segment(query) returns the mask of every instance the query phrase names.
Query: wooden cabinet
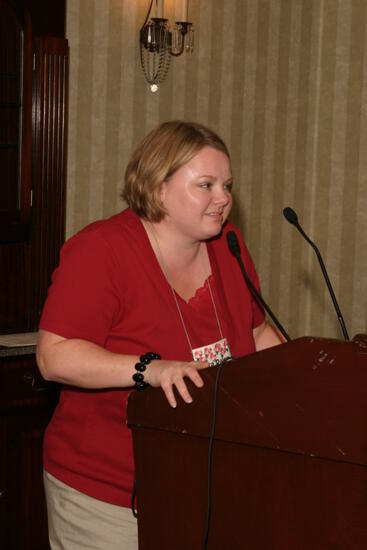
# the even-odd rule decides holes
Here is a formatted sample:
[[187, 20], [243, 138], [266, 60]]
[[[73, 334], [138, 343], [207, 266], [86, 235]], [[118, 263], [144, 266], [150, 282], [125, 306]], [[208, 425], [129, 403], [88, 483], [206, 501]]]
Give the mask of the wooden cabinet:
[[[65, 32], [65, 0], [0, 0], [0, 334], [19, 333], [36, 331], [52, 273], [57, 265], [60, 248], [64, 240], [69, 52]], [[46, 513], [42, 479], [42, 441], [45, 428], [52, 414], [57, 398], [57, 386], [42, 381], [35, 362], [34, 350], [27, 348], [23, 350], [0, 348], [0, 550], [48, 550]]]
[[42, 478], [42, 441], [45, 428], [50, 419], [58, 399], [58, 385], [43, 381], [36, 366], [34, 353], [24, 350], [23, 354], [9, 355], [12, 351], [0, 349], [0, 508], [0, 548], [6, 550], [49, 550], [47, 530], [47, 520]]

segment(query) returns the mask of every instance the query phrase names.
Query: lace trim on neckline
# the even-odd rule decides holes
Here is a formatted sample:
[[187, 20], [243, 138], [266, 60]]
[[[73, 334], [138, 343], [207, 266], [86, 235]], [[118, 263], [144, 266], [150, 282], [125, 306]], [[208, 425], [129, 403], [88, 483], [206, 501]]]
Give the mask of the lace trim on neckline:
[[176, 292], [176, 294], [182, 301], [188, 305], [193, 306], [197, 306], [203, 299], [207, 297], [209, 288], [209, 284], [208, 281], [213, 282], [213, 274], [211, 274], [205, 281], [203, 285], [196, 290], [194, 295], [190, 298], [187, 301], [183, 298]]

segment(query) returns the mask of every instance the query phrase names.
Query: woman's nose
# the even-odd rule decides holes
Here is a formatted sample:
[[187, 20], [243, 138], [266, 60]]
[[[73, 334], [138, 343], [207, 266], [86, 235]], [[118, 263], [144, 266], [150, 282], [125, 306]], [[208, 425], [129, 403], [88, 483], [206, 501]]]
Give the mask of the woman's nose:
[[215, 192], [214, 201], [217, 204], [226, 206], [231, 200], [231, 196], [229, 192], [225, 189], [223, 187], [219, 187]]

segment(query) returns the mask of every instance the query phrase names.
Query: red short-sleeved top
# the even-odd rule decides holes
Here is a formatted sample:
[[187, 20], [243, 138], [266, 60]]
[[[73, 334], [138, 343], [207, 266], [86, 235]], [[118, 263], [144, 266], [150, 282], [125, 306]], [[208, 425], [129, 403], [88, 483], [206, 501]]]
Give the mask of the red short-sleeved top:
[[[61, 251], [60, 264], [54, 273], [40, 323], [40, 328], [67, 338], [81, 338], [95, 343], [115, 353], [138, 355], [150, 351], [160, 353], [163, 359], [191, 360], [191, 353], [171, 289], [157, 261], [142, 223], [136, 214], [128, 209], [109, 219], [93, 223], [66, 242]], [[93, 390], [64, 386], [61, 391], [59, 403], [44, 437], [44, 466], [47, 471], [68, 485], [90, 496], [117, 505], [130, 506], [133, 480], [133, 462], [131, 434], [126, 424], [127, 395], [134, 388]], [[252, 330], [263, 322], [264, 314], [247, 289], [237, 262], [228, 249], [225, 235], [228, 230], [235, 231], [239, 238], [243, 260], [249, 276], [258, 289], [259, 284], [253, 263], [238, 231], [231, 223], [227, 222], [220, 236], [207, 243], [212, 272], [210, 283], [223, 334], [228, 340], [232, 356], [242, 356], [255, 351]], [[220, 333], [207, 284], [187, 303], [177, 296], [193, 349], [220, 340]]]

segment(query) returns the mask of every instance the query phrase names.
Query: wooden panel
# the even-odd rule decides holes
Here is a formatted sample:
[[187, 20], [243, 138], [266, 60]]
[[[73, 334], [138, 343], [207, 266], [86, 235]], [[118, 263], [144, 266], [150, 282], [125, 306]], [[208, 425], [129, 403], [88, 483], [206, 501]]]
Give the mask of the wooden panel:
[[[6, 499], [7, 495], [6, 488], [7, 471], [6, 454], [5, 452], [1, 452], [0, 455], [0, 548], [5, 548], [6, 526], [5, 522], [6, 510]], [[6, 437], [6, 423], [4, 419], [0, 416], [0, 449], [6, 449], [7, 438]]]
[[32, 303], [33, 323], [37, 323], [43, 306], [52, 273], [58, 262], [60, 248], [64, 240], [65, 211], [66, 164], [67, 108], [68, 59], [68, 48], [67, 41], [63, 39], [44, 37], [36, 41], [36, 76], [34, 88], [34, 136], [33, 140], [34, 180], [35, 237], [34, 244], [33, 273], [32, 285], [34, 290]]
[[23, 409], [27, 406], [36, 406], [43, 407], [46, 405], [51, 404], [50, 399], [54, 399], [54, 395], [57, 385], [51, 382], [47, 382], [41, 377], [33, 355], [3, 359], [0, 364], [0, 412], [2, 415], [10, 413], [18, 414], [19, 409]]
[[4, 357], [0, 359], [0, 442], [1, 446], [0, 463], [0, 495], [0, 548], [5, 550], [48, 550], [47, 522], [42, 475], [42, 443], [44, 430], [50, 419], [58, 398], [58, 385], [46, 382], [41, 379], [33, 355], [26, 356]]
[[38, 36], [45, 35], [50, 35], [60, 37], [65, 37], [65, 0], [44, 0], [21, 0], [28, 8], [31, 15], [34, 35]]
[[[12, 80], [4, 77], [12, 69], [15, 76], [16, 48], [11, 46], [3, 48], [0, 54], [4, 73], [0, 79], [0, 126], [0, 166], [1, 170], [0, 201], [0, 333], [19, 332], [36, 329], [52, 272], [57, 264], [60, 247], [64, 239], [64, 220], [66, 149], [66, 126], [68, 59], [68, 48], [66, 39], [47, 37], [35, 40], [34, 34], [42, 30], [49, 35], [55, 28], [60, 36], [64, 34], [65, 0], [58, 0], [51, 5], [43, 0], [0, 0], [0, 19], [4, 19], [4, 14], [10, 14], [13, 25], [23, 30], [24, 55], [22, 65], [23, 71], [17, 82], [23, 84], [17, 92]], [[5, 108], [4, 104], [14, 102], [14, 93], [18, 96], [21, 107], [18, 124], [14, 118], [15, 109]], [[11, 119], [16, 122], [12, 133], [6, 130], [5, 123]], [[10, 35], [3, 23], [1, 37], [15, 34], [9, 22]], [[34, 199], [32, 204], [31, 186]], [[14, 148], [9, 147], [14, 141]]]
[[30, 265], [30, 246], [26, 243], [18, 243], [2, 243], [0, 246], [0, 333], [17, 332], [22, 332], [28, 329], [29, 323], [30, 283], [29, 279]]
[[[1, 109], [2, 118], [0, 122], [2, 128], [0, 137], [2, 158], [1, 162], [0, 211], [0, 332], [17, 332], [27, 330], [29, 326], [31, 249], [29, 241], [31, 202], [32, 145], [31, 141], [32, 117], [32, 31], [29, 13], [24, 9], [13, 10], [13, 3], [0, 0], [2, 25], [1, 56]], [[14, 44], [14, 37], [18, 28], [18, 37]]]
[[44, 429], [49, 419], [49, 415], [46, 410], [34, 411], [28, 415], [24, 409], [22, 416], [9, 418], [8, 423], [9, 433], [8, 448], [9, 474], [8, 514], [9, 520], [9, 528], [8, 548], [27, 550], [48, 550], [47, 517], [43, 485], [42, 444]]
[[[211, 520], [207, 550], [278, 549], [341, 549], [365, 550], [367, 534], [367, 441], [364, 427], [367, 419], [367, 336], [360, 335], [351, 342], [313, 338], [304, 338], [235, 360], [222, 368], [218, 385], [213, 449], [211, 467]], [[188, 382], [193, 401], [189, 406], [179, 399], [177, 409], [170, 408], [162, 391], [158, 387], [130, 394], [127, 417], [133, 436], [138, 510], [139, 550], [158, 548], [200, 548], [205, 532], [207, 504], [207, 483], [209, 438], [212, 427], [213, 405], [218, 367], [202, 371], [204, 387], [198, 388]]]
[[0, 215], [0, 242], [7, 242], [7, 233], [17, 224], [28, 224], [30, 219], [31, 197], [30, 193], [31, 185], [31, 136], [32, 114], [32, 32], [30, 16], [27, 10], [20, 15], [8, 1], [0, 0], [0, 52], [0, 126], [1, 130], [0, 141], [1, 194]]
[[18, 161], [20, 157], [20, 147], [21, 141], [19, 134], [21, 112], [22, 93], [21, 89], [22, 77], [23, 43], [22, 45], [23, 27], [15, 12], [10, 7], [7, 2], [0, 0], [0, 171], [1, 175], [0, 190], [1, 195], [0, 208], [0, 213], [11, 211], [15, 211], [19, 208]]

